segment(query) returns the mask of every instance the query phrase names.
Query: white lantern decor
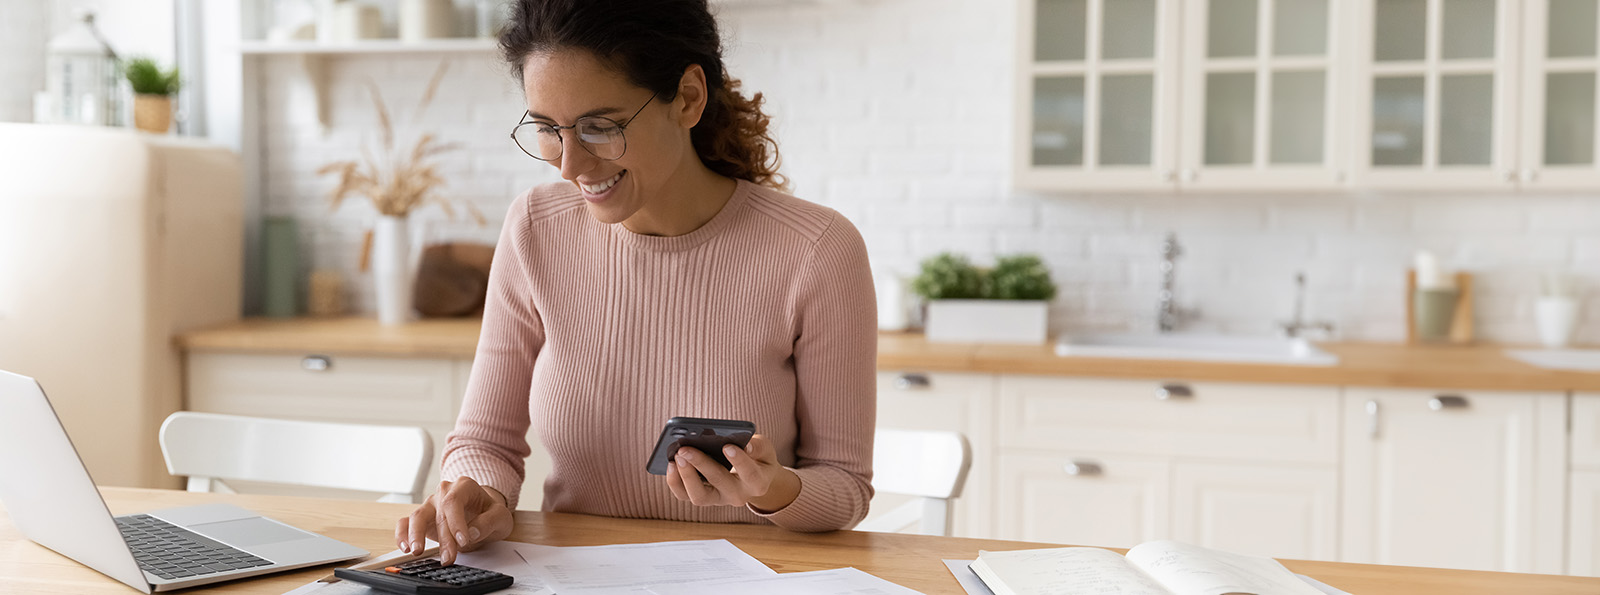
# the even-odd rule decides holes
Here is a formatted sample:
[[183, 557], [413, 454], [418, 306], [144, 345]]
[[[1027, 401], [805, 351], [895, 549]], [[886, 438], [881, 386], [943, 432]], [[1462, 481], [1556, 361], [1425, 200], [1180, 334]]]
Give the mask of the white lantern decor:
[[47, 117], [49, 122], [114, 126], [124, 126], [124, 94], [118, 56], [94, 25], [95, 14], [91, 11], [84, 11], [78, 24], [51, 40], [47, 47], [47, 92], [41, 99], [49, 104], [36, 112]]

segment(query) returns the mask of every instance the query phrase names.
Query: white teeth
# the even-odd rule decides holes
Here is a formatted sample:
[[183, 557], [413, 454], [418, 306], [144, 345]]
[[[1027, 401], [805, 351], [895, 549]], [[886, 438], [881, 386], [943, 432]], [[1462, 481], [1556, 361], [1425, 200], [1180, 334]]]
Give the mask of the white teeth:
[[592, 185], [580, 184], [583, 190], [592, 194], [599, 194], [611, 188], [622, 176], [624, 172], [620, 172], [610, 179], [599, 184]]

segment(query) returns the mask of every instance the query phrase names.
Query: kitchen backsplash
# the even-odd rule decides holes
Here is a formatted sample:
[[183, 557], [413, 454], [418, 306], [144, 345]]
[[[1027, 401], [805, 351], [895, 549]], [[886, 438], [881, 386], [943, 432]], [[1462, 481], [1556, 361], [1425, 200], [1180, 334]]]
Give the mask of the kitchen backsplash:
[[[1037, 252], [1047, 260], [1061, 289], [1053, 309], [1053, 331], [1110, 330], [1148, 331], [1154, 329], [1162, 235], [1175, 231], [1186, 253], [1178, 260], [1178, 301], [1202, 312], [1192, 329], [1245, 335], [1269, 333], [1291, 313], [1296, 270], [1308, 273], [1307, 316], [1332, 321], [1345, 339], [1394, 340], [1404, 337], [1404, 273], [1415, 249], [1433, 250], [1447, 264], [1476, 272], [1478, 335], [1500, 341], [1534, 341], [1533, 305], [1542, 272], [1577, 273], [1588, 297], [1578, 342], [1600, 343], [1600, 191], [1585, 195], [1367, 193], [1053, 196], [1015, 191], [1009, 181], [1015, 3], [960, 0], [859, 0], [723, 9], [730, 71], [751, 91], [765, 91], [795, 195], [838, 209], [862, 230], [876, 268], [912, 275], [920, 259], [944, 250], [964, 251], [982, 262], [997, 254]], [[439, 56], [340, 56], [329, 60], [331, 131], [318, 133], [312, 105], [299, 86], [271, 82], [303, 76], [297, 57], [261, 57], [267, 75], [260, 122], [265, 134], [265, 212], [298, 216], [304, 233], [306, 266], [344, 269], [359, 309], [373, 310], [368, 281], [354, 272], [362, 236], [375, 215], [356, 200], [331, 213], [325, 195], [334, 181], [314, 174], [327, 161], [352, 157], [377, 128], [364, 80], [377, 81], [403, 130]], [[443, 157], [449, 192], [478, 206], [491, 220], [485, 229], [425, 211], [423, 233], [431, 239], [494, 239], [506, 208], [517, 193], [533, 184], [559, 180], [556, 170], [521, 154], [506, 136], [522, 112], [520, 90], [504, 67], [484, 53], [453, 57], [450, 75], [417, 129], [436, 131], [465, 149]]]

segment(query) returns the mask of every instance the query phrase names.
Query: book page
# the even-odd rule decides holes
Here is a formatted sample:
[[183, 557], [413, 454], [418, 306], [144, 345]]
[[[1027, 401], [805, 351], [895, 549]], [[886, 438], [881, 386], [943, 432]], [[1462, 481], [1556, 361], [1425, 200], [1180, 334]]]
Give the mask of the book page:
[[1271, 595], [1322, 595], [1319, 591], [1302, 581], [1273, 559], [1232, 553], [1171, 541], [1155, 541], [1142, 544], [1128, 551], [1127, 560], [1179, 595], [1221, 595], [1231, 593]]
[[1173, 595], [1169, 591], [1114, 552], [1098, 548], [1084, 547], [1070, 547], [1018, 551], [982, 552], [972, 569], [997, 593], [1006, 593], [993, 582], [996, 578], [1013, 593], [1020, 595], [1040, 594], [1059, 595]]

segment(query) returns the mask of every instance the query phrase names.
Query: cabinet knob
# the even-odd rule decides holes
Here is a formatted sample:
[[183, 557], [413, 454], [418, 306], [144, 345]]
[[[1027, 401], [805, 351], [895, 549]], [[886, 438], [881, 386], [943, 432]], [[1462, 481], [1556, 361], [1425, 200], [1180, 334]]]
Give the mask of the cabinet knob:
[[1164, 401], [1179, 398], [1190, 398], [1194, 396], [1194, 391], [1190, 386], [1183, 384], [1170, 383], [1161, 385], [1156, 392], [1156, 399]]
[[1465, 397], [1457, 395], [1439, 395], [1429, 400], [1428, 405], [1430, 409], [1437, 411], [1448, 409], [1464, 409], [1469, 406], [1469, 402]]
[[898, 376], [894, 382], [894, 386], [900, 390], [926, 389], [931, 387], [931, 381], [925, 374], [915, 373], [906, 373]]
[[301, 364], [303, 370], [315, 372], [322, 372], [331, 369], [332, 363], [331, 358], [327, 356], [317, 355], [303, 357]]
[[1103, 467], [1098, 463], [1085, 460], [1075, 460], [1065, 465], [1064, 470], [1065, 473], [1072, 476], [1099, 476], [1103, 474]]

